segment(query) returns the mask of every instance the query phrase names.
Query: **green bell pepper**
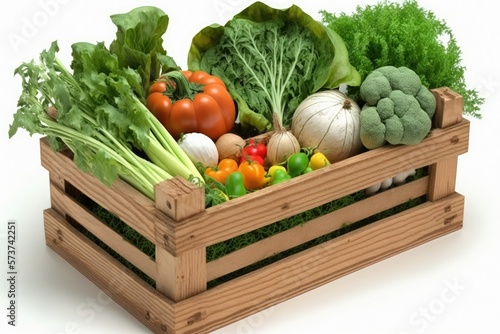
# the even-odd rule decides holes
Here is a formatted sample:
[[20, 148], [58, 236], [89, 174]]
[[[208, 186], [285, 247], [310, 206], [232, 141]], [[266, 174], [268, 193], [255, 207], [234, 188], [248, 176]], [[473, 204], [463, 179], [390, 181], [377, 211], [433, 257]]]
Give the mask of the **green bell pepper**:
[[242, 173], [238, 171], [236, 171], [229, 174], [226, 179], [225, 184], [227, 192], [227, 194], [230, 199], [235, 198], [242, 196], [246, 194], [246, 189], [244, 185], [244, 177]]

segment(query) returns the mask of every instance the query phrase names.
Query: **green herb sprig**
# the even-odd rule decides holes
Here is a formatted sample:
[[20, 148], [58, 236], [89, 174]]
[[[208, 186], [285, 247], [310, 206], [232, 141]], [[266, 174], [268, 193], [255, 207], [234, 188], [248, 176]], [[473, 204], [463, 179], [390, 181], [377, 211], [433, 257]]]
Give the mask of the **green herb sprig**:
[[[476, 90], [467, 88], [465, 77], [466, 68], [462, 64], [462, 53], [457, 41], [451, 29], [444, 20], [437, 18], [434, 13], [419, 6], [416, 0], [407, 0], [401, 4], [383, 1], [375, 5], [358, 6], [353, 14], [342, 13], [337, 14], [321, 11], [323, 23], [338, 33], [343, 39], [348, 49], [350, 62], [358, 71], [363, 79], [372, 71], [377, 68], [388, 65], [399, 67], [405, 66], [415, 71], [420, 77], [424, 85], [430, 88], [447, 87], [462, 95], [464, 99], [464, 114], [481, 118], [480, 107], [484, 101]], [[350, 90], [355, 98], [358, 92], [358, 88], [354, 88]]]

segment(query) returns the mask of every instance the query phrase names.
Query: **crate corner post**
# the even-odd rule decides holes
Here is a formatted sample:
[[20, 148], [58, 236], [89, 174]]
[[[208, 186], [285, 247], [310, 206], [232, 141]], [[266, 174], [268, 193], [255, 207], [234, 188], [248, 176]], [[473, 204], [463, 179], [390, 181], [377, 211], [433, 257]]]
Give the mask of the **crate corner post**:
[[[207, 290], [206, 257], [206, 248], [195, 248], [178, 254], [175, 250], [176, 241], [175, 238], [175, 224], [185, 219], [204, 211], [205, 207], [204, 189], [179, 177], [174, 177], [173, 179], [167, 180], [155, 186], [155, 207], [171, 219], [174, 226], [171, 226], [170, 247], [161, 247], [165, 244], [158, 243], [156, 249], [156, 260], [157, 272], [156, 289], [175, 302], [180, 301]], [[163, 223], [160, 219], [157, 224]]]
[[[429, 186], [428, 199], [431, 201], [435, 201], [450, 195], [455, 192], [458, 162], [458, 155], [446, 157], [433, 164], [429, 168], [430, 182]], [[444, 129], [462, 122], [463, 106], [463, 97], [459, 94], [446, 87], [441, 88], [433, 89], [432, 92], [436, 99], [436, 111], [434, 117], [434, 127], [440, 129]], [[452, 138], [450, 145], [456, 144]]]

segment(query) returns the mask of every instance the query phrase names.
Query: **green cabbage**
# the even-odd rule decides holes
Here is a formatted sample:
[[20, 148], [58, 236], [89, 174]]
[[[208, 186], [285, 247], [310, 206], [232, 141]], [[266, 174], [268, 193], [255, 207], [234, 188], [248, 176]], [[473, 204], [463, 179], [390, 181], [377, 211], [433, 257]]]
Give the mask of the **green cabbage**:
[[273, 122], [273, 114], [277, 115], [280, 123], [285, 126], [289, 125], [296, 107], [309, 95], [323, 88], [335, 88], [342, 84], [358, 86], [361, 80], [359, 73], [349, 62], [347, 50], [341, 37], [333, 31], [311, 17], [295, 5], [283, 10], [272, 8], [260, 2], [255, 2], [222, 26], [217, 24], [206, 27], [194, 36], [188, 55], [188, 67], [192, 70], [203, 70], [222, 79], [238, 105], [239, 121], [243, 127], [253, 127], [262, 132], [270, 129]]

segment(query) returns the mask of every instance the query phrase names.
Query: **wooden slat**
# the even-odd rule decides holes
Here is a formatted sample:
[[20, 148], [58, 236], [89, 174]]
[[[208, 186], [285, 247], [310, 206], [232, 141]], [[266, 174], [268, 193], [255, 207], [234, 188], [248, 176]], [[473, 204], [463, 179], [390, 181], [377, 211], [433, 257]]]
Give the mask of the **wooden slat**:
[[42, 166], [50, 172], [53, 172], [58, 175], [88, 196], [97, 203], [111, 212], [152, 242], [155, 242], [154, 231], [154, 221], [159, 219], [168, 218], [155, 216], [156, 210], [153, 202], [122, 180], [117, 180], [111, 187], [107, 187], [90, 174], [82, 173], [76, 166], [70, 158], [62, 154], [54, 152], [49, 145], [45, 137], [40, 140], [41, 158]]
[[429, 188], [428, 198], [430, 201], [434, 201], [449, 195], [455, 191], [457, 171], [458, 165], [458, 157], [458, 156], [445, 158], [430, 166], [429, 167], [429, 175], [430, 179]]
[[65, 183], [64, 178], [60, 175], [54, 172], [50, 172], [49, 175], [50, 193], [51, 191], [50, 198], [50, 206], [62, 215], [64, 213], [64, 209], [60, 207], [58, 203], [54, 201], [53, 197], [55, 196], [52, 194], [54, 188], [58, 189], [62, 191], [65, 187]]
[[419, 197], [427, 193], [428, 177], [424, 177], [414, 181], [391, 189], [350, 205], [309, 221], [290, 229], [250, 245], [211, 262], [207, 263], [207, 277], [208, 281], [217, 278], [284, 251], [340, 229], [343, 225], [359, 221], [375, 214], [404, 203], [411, 199]]
[[172, 301], [180, 301], [207, 290], [206, 265], [206, 253], [205, 248], [201, 249], [197, 249], [174, 256], [158, 246], [156, 251], [157, 275], [156, 288]]
[[93, 282], [97, 286], [147, 327], [155, 333], [173, 333], [172, 329], [175, 327], [174, 318], [174, 304], [153, 288], [140, 279], [128, 269], [122, 265], [72, 227], [53, 209], [48, 209], [44, 212], [45, 232], [47, 245]]
[[205, 247], [226, 240], [312, 208], [371, 186], [401, 172], [430, 165], [445, 157], [457, 156], [468, 151], [469, 123], [465, 118], [460, 124], [444, 129], [436, 129], [420, 144], [412, 146], [386, 146], [363, 153], [286, 182], [272, 186], [208, 209], [200, 214], [176, 223], [172, 226], [165, 224], [157, 224], [156, 238], [159, 243], [166, 238], [171, 240], [169, 251], [179, 253], [195, 248]]
[[428, 202], [398, 214], [379, 221], [265, 267], [221, 285], [189, 299], [176, 304], [177, 333], [206, 333], [236, 321], [272, 306], [391, 256], [461, 228], [463, 221], [464, 197], [457, 193], [435, 202]]
[[61, 191], [55, 184], [50, 185], [52, 203], [60, 210], [74, 219], [81, 225], [123, 257], [151, 278], [156, 280], [156, 263], [144, 253], [127, 241], [120, 235], [113, 230], [74, 200]]

